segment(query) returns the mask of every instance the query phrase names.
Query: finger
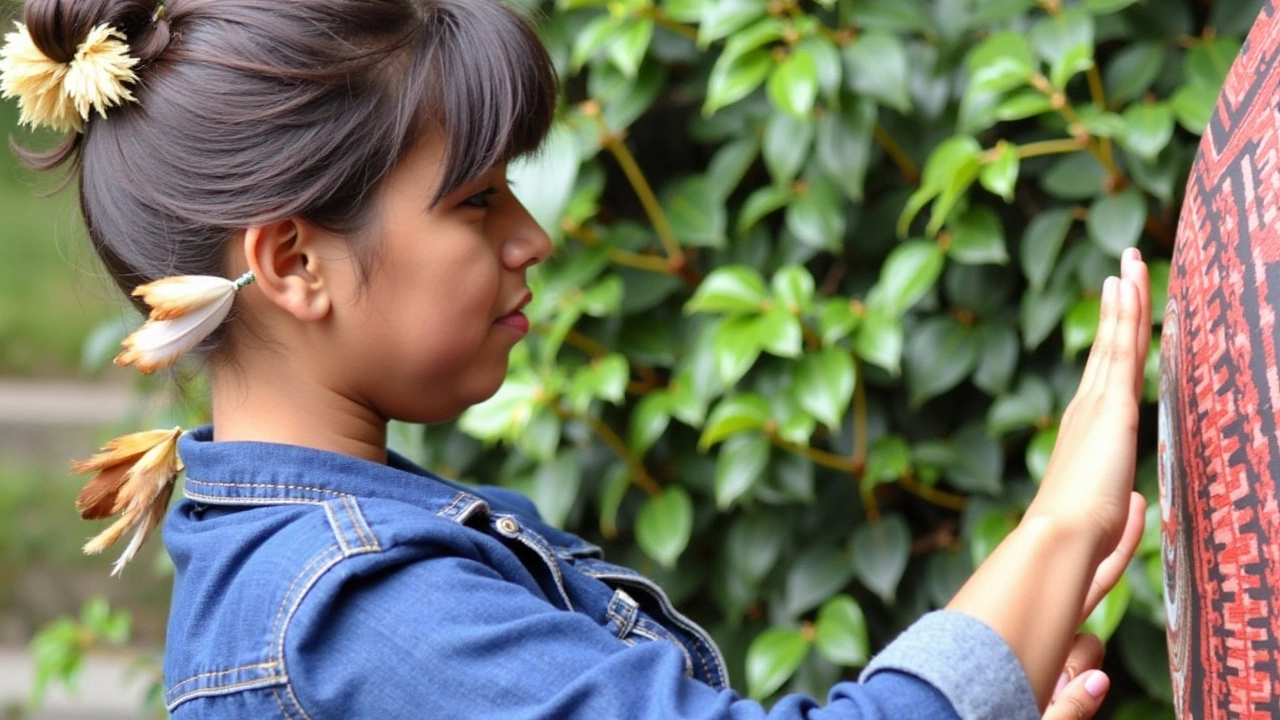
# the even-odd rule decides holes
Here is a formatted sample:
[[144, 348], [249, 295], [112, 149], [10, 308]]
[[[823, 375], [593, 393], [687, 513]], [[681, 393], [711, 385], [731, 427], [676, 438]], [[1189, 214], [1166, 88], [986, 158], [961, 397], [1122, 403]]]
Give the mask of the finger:
[[1105, 366], [1108, 361], [1109, 347], [1108, 340], [1113, 335], [1116, 316], [1117, 279], [1109, 276], [1104, 283], [1101, 295], [1100, 320], [1094, 344], [1090, 351], [1077, 393], [1077, 395], [1084, 395], [1091, 391], [1105, 374]]
[[1151, 343], [1152, 327], [1151, 321], [1152, 311], [1151, 289], [1149, 271], [1139, 251], [1134, 247], [1126, 251], [1122, 264], [1122, 275], [1133, 281], [1139, 292], [1139, 315], [1137, 345], [1139, 372], [1135, 381], [1135, 395], [1140, 401], [1144, 385], [1145, 361]]
[[1051, 700], [1056, 699], [1068, 683], [1087, 671], [1100, 668], [1105, 654], [1105, 647], [1101, 640], [1095, 635], [1090, 633], [1080, 633], [1075, 636], [1056, 689]]
[[1096, 714], [1110, 686], [1109, 677], [1100, 670], [1089, 670], [1066, 685], [1045, 711], [1042, 720], [1088, 720]]
[[1098, 565], [1085, 600], [1081, 617], [1081, 621], [1088, 617], [1106, 594], [1113, 588], [1125, 571], [1142, 538], [1145, 525], [1146, 500], [1140, 493], [1134, 492], [1130, 496], [1130, 503], [1125, 526], [1121, 537], [1115, 549]]
[[1140, 312], [1137, 287], [1128, 279], [1117, 280], [1114, 320], [1107, 355], [1108, 363], [1101, 369], [1106, 372], [1096, 380], [1104, 384], [1102, 388], [1108, 391], [1132, 392], [1135, 376], [1138, 372], [1136, 365], [1138, 353], [1136, 346], [1138, 317]]

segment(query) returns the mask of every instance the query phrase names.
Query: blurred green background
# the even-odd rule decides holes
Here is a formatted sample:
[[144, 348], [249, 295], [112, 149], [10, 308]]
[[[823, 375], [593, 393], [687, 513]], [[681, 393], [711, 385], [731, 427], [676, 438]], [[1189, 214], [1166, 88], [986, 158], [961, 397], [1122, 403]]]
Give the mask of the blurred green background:
[[[79, 548], [94, 529], [76, 516], [73, 499], [82, 481], [67, 474], [68, 460], [89, 454], [138, 410], [132, 375], [112, 368], [90, 372], [82, 366], [82, 350], [94, 329], [122, 314], [123, 304], [92, 256], [76, 208], [74, 187], [63, 188], [60, 174], [39, 175], [22, 167], [8, 145], [13, 139], [27, 146], [48, 145], [50, 138], [18, 129], [15, 102], [0, 101], [0, 132], [7, 146], [0, 154], [0, 646], [25, 645], [41, 625], [65, 613], [78, 612], [86, 598], [102, 592], [136, 611], [140, 643], [160, 642], [166, 603], [164, 578], [143, 565], [125, 581], [109, 581], [102, 559], [82, 557]], [[9, 31], [18, 3], [6, 0], [0, 3], [4, 32]]]

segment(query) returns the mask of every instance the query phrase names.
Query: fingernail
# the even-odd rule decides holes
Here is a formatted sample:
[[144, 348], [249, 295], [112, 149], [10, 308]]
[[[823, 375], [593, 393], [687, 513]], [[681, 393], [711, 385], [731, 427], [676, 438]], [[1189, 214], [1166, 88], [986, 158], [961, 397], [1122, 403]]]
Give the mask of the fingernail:
[[1070, 680], [1067, 672], [1061, 673], [1051, 697], [1051, 699], [1055, 699]]
[[1103, 671], [1090, 671], [1084, 682], [1084, 686], [1087, 693], [1095, 699], [1100, 698], [1106, 693], [1109, 687], [1109, 678]]

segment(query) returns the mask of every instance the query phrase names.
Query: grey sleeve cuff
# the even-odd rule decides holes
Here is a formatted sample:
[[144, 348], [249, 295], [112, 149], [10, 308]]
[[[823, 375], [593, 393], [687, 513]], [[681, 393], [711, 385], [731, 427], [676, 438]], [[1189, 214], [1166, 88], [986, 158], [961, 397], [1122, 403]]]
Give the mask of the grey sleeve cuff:
[[962, 613], [944, 610], [927, 613], [874, 658], [861, 675], [864, 682], [880, 670], [892, 670], [913, 675], [932, 685], [946, 697], [962, 720], [1040, 720], [1041, 716], [1030, 684], [1019, 661], [1001, 637], [981, 621]]

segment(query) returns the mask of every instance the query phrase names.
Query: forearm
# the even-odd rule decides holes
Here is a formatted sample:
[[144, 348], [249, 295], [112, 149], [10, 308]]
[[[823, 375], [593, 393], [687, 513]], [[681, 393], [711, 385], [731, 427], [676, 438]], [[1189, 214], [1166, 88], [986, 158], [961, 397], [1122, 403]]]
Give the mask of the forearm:
[[1072, 533], [1044, 518], [1028, 518], [1002, 542], [949, 603], [948, 609], [965, 613], [985, 623], [1004, 639], [1022, 664], [1040, 707], [1044, 708], [1054, 688], [1081, 617], [1081, 609], [1097, 563], [1098, 541], [1087, 533]]

